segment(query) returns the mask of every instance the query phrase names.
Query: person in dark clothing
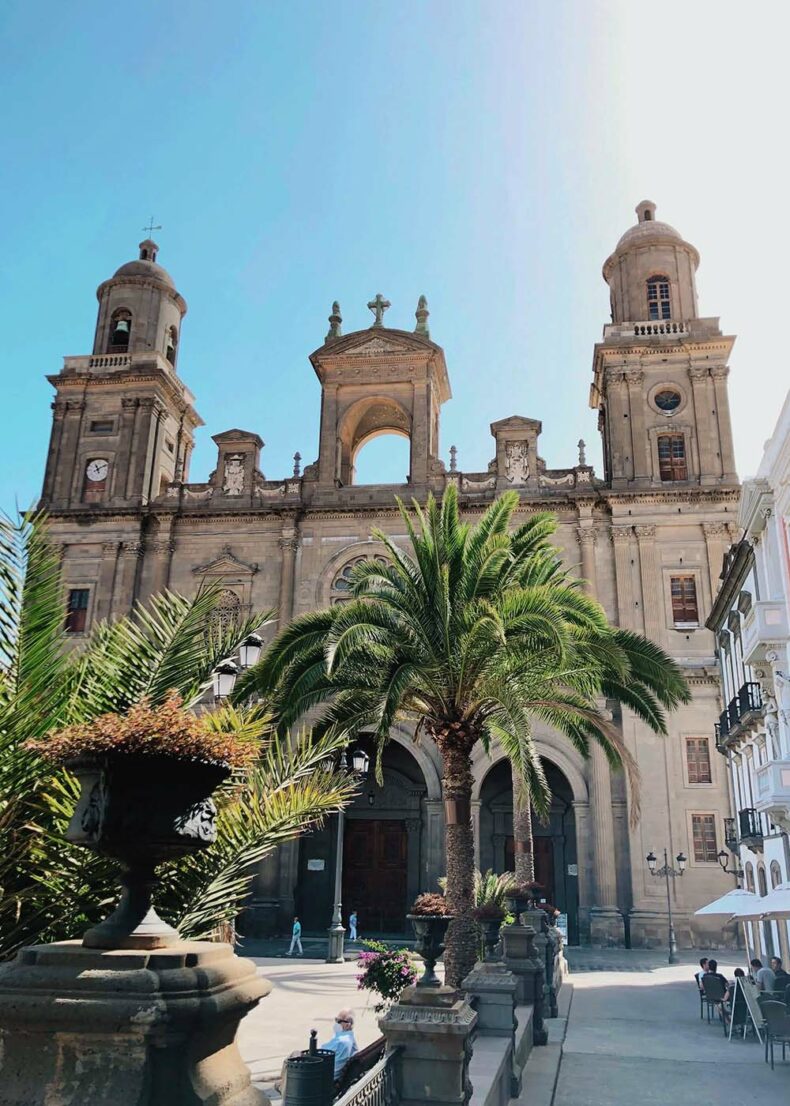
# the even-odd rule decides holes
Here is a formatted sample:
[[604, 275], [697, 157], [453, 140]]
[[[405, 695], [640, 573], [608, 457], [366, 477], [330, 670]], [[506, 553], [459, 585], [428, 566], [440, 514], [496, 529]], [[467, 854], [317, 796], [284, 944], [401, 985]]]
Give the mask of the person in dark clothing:
[[729, 983], [725, 976], [720, 973], [719, 974], [717, 961], [714, 959], [709, 959], [707, 970], [704, 974], [706, 976], [712, 976], [718, 979], [723, 985], [725, 993], [729, 988]]
[[700, 967], [700, 971], [695, 973], [695, 980], [700, 991], [702, 991], [702, 987], [701, 976], [707, 971], [708, 963], [709, 962], [707, 957], [702, 957], [699, 962]]
[[774, 990], [783, 992], [790, 983], [790, 974], [783, 967], [781, 958], [777, 957], [772, 957], [770, 963], [775, 977]]

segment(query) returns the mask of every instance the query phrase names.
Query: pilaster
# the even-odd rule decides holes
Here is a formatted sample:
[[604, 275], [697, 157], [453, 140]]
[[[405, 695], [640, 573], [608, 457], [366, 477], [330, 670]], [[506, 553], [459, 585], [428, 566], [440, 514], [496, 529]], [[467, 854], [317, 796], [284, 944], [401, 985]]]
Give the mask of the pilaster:
[[650, 477], [649, 446], [644, 417], [645, 401], [643, 391], [644, 373], [640, 368], [627, 369], [625, 375], [628, 392], [631, 451], [633, 462], [633, 482], [647, 481]]
[[635, 628], [634, 603], [632, 580], [631, 547], [633, 533], [631, 525], [612, 526], [611, 537], [614, 549], [618, 614], [618, 623], [621, 627], [630, 629]]
[[635, 525], [635, 531], [639, 549], [644, 626], [645, 636], [659, 644], [663, 644], [664, 637], [661, 613], [662, 590], [656, 546], [656, 525]]
[[713, 382], [714, 393], [716, 401], [716, 414], [718, 425], [722, 472], [722, 479], [728, 483], [737, 483], [737, 475], [735, 462], [727, 384], [729, 369], [725, 364], [711, 368], [710, 372]]

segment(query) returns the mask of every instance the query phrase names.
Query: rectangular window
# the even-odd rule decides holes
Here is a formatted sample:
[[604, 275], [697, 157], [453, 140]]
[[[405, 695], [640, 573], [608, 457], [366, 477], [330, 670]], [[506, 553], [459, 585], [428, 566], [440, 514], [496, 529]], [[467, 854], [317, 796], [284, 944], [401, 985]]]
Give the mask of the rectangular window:
[[113, 420], [92, 420], [90, 424], [90, 430], [92, 433], [103, 434], [111, 434], [114, 430], [114, 424]]
[[692, 831], [694, 858], [695, 863], [717, 863], [717, 846], [715, 820], [715, 814], [692, 814]]
[[86, 626], [89, 595], [89, 589], [82, 588], [69, 590], [65, 628], [67, 633], [84, 633]]
[[688, 479], [684, 434], [661, 434], [657, 438], [659, 469], [659, 473], [661, 481], [679, 481]]
[[686, 738], [686, 752], [687, 774], [689, 784], [712, 784], [710, 755], [708, 738], [702, 738]]
[[675, 625], [699, 625], [699, 617], [695, 576], [687, 575], [671, 577], [671, 597], [673, 621]]
[[670, 286], [668, 281], [653, 277], [647, 281], [648, 316], [649, 320], [665, 320], [670, 319], [671, 315]]

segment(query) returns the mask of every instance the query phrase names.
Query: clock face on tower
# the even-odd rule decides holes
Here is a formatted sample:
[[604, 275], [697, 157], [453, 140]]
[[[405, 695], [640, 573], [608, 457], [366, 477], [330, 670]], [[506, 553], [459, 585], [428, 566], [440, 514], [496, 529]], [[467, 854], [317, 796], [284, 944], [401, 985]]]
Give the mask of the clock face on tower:
[[96, 459], [89, 462], [86, 468], [86, 477], [89, 481], [94, 482], [104, 481], [107, 476], [109, 468], [109, 463], [103, 459]]

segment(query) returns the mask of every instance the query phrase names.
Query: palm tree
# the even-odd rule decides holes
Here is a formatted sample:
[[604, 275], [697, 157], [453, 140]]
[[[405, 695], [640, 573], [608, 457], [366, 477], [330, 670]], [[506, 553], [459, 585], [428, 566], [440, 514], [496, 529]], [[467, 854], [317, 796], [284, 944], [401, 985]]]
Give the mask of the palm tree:
[[[0, 518], [0, 960], [27, 942], [71, 937], [81, 924], [99, 921], [114, 893], [115, 864], [62, 839], [77, 797], [76, 781], [68, 773], [55, 771], [24, 744], [65, 725], [88, 721], [107, 711], [122, 713], [144, 696], [157, 706], [174, 687], [190, 706], [196, 705], [209, 685], [215, 665], [269, 617], [258, 613], [224, 623], [212, 618], [220, 596], [217, 588], [202, 589], [192, 601], [168, 592], [115, 623], [99, 623], [78, 652], [70, 649], [64, 626], [63, 590], [59, 556], [49, 543], [44, 517], [28, 515], [17, 521]], [[237, 773], [217, 795], [219, 841], [214, 848], [166, 867], [162, 882], [162, 914], [190, 937], [207, 936], [217, 924], [234, 916], [248, 891], [253, 868], [269, 851], [343, 807], [355, 793], [356, 781], [344, 773], [325, 769], [343, 746], [342, 735], [301, 733], [285, 743], [277, 735], [272, 712], [260, 704], [219, 710], [210, 724], [241, 734], [261, 747], [258, 762], [244, 774]]]
[[315, 724], [318, 733], [371, 731], [378, 744], [377, 773], [381, 774], [381, 750], [396, 719], [409, 718], [434, 741], [441, 758], [446, 827], [447, 900], [452, 915], [445, 957], [445, 975], [451, 985], [458, 985], [475, 961], [473, 833], [470, 814], [472, 787], [471, 756], [478, 742], [487, 750], [497, 741], [509, 756], [539, 815], [547, 813], [551, 794], [530, 732], [534, 718], [555, 727], [586, 757], [591, 739], [600, 743], [612, 765], [626, 768], [637, 807], [637, 767], [598, 701], [607, 696], [619, 698], [659, 731], [665, 730], [663, 710], [674, 706], [689, 694], [680, 673], [669, 657], [646, 641], [610, 628], [602, 608], [565, 572], [549, 540], [556, 526], [553, 516], [538, 513], [510, 532], [519, 495], [507, 492], [492, 504], [475, 526], [460, 521], [456, 490], [450, 487], [439, 504], [431, 495], [424, 510], [415, 502], [411, 511], [398, 501], [411, 548], [407, 553], [379, 530], [372, 535], [387, 549], [388, 564], [374, 559], [355, 566], [352, 577], [352, 601], [297, 618], [279, 634], [265, 658], [239, 682], [236, 695], [271, 694], [283, 727], [291, 726], [307, 712], [324, 706]]

